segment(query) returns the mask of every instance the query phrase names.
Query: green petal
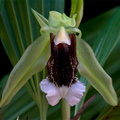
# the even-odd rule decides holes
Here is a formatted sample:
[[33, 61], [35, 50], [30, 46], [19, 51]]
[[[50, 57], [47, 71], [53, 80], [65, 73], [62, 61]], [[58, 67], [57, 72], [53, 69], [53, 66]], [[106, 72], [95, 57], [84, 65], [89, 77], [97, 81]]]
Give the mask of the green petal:
[[19, 61], [13, 69], [9, 77], [5, 88], [3, 92], [1, 101], [0, 102], [0, 107], [1, 107], [9, 103], [10, 101], [15, 95], [24, 85], [32, 75], [40, 71], [42, 71], [45, 66], [47, 61], [48, 61], [49, 57], [49, 34], [44, 34], [44, 35], [35, 40], [26, 50], [23, 55]]
[[73, 15], [72, 18], [69, 17], [64, 14], [65, 13], [62, 14], [58, 12], [54, 11], [50, 11], [49, 14], [50, 12], [49, 19], [49, 26], [53, 27], [54, 28], [58, 28], [58, 29], [62, 26], [64, 26], [66, 28], [75, 27], [76, 24], [75, 19], [76, 15]]
[[48, 20], [40, 14], [34, 10], [32, 8], [32, 11], [34, 15], [41, 27], [47, 27], [48, 25]]
[[76, 19], [75, 17], [76, 22], [76, 26], [74, 27], [78, 28], [82, 19], [83, 15], [83, 0], [72, 0], [71, 3], [72, 1], [71, 6], [72, 4], [71, 8], [70, 17], [73, 17], [76, 13]]
[[112, 85], [112, 79], [110, 77], [103, 69], [100, 65], [95, 57], [95, 56], [90, 46], [84, 41], [78, 37], [77, 40], [77, 55], [79, 63], [78, 68], [79, 71], [81, 75], [83, 75], [90, 83], [103, 97], [106, 102], [114, 106], [117, 105], [118, 101], [116, 93]]

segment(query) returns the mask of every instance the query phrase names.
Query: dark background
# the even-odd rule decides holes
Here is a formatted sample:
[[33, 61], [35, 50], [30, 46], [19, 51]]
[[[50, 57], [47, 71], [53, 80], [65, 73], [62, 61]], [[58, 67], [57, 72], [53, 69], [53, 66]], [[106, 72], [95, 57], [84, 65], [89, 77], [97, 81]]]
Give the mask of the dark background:
[[[120, 0], [84, 0], [84, 13], [83, 17], [82, 22], [83, 23], [88, 20], [96, 16], [97, 16], [102, 13], [108, 10], [120, 5]], [[1, 40], [0, 42], [0, 79], [5, 75], [8, 73], [12, 70], [12, 66], [2, 45]], [[68, 16], [69, 15], [70, 9], [70, 0], [65, 0], [65, 12]]]
[[[117, 6], [120, 6], [120, 0], [84, 0], [84, 13], [83, 17], [82, 22], [84, 22], [102, 13]], [[66, 2], [65, 7], [65, 11], [69, 16], [70, 11], [68, 10], [70, 10], [70, 6], [71, 6], [69, 1], [71, 0], [65, 0], [65, 4]]]

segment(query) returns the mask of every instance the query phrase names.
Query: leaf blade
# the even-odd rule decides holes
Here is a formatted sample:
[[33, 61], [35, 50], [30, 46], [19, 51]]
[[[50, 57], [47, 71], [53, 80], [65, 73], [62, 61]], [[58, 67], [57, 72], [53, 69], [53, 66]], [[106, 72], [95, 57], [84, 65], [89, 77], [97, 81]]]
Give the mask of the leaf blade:
[[[28, 47], [26, 51], [23, 55], [20, 60], [16, 65], [12, 71], [10, 75], [6, 86], [3, 92], [2, 99], [0, 103], [0, 106], [4, 106], [4, 105], [8, 104], [13, 97], [27, 81], [33, 74], [37, 72], [42, 70], [44, 67], [49, 57], [49, 53], [48, 48], [49, 50], [49, 43], [48, 45], [49, 40], [49, 36], [48, 35], [50, 34], [47, 34], [47, 38], [45, 39], [44, 39], [46, 35], [46, 34], [43, 36], [42, 36], [39, 38]], [[44, 59], [39, 60], [40, 57], [44, 57]], [[45, 48], [47, 47], [48, 49]], [[38, 53], [39, 52], [41, 53]]]

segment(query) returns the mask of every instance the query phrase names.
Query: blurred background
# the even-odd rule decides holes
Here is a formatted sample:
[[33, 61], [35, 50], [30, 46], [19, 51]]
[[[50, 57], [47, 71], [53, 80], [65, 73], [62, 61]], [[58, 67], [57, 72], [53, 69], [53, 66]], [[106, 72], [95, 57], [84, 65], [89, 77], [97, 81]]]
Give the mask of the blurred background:
[[[84, 0], [84, 13], [82, 21], [83, 24], [84, 22], [93, 18], [108, 10], [118, 6], [120, 5], [120, 0]], [[12, 70], [12, 66], [9, 60], [5, 51], [1, 42], [0, 40], [0, 79], [5, 75], [11, 71]], [[68, 16], [70, 12], [70, 7], [71, 5], [70, 0], [65, 0], [65, 12]]]

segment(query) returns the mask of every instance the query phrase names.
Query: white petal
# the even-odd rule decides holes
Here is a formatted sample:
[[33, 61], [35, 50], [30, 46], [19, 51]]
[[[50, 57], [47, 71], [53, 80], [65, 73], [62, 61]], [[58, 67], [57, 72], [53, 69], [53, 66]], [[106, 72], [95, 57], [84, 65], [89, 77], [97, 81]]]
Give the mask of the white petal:
[[19, 116], [18, 116], [16, 120], [19, 120]]
[[[56, 90], [55, 87], [55, 85], [48, 81], [50, 80], [46, 79], [43, 79], [40, 83], [40, 87], [43, 92], [48, 93], [50, 92], [51, 94], [51, 91]], [[51, 88], [53, 89], [50, 89]]]
[[59, 32], [57, 34], [54, 39], [54, 43], [57, 45], [60, 43], [65, 43], [69, 45], [71, 45], [71, 42], [69, 37], [67, 33], [66, 32], [64, 27], [61, 27]]
[[68, 93], [69, 89], [68, 87], [63, 85], [63, 86], [58, 88], [58, 90], [62, 98], [65, 98]]
[[40, 84], [40, 86], [41, 90], [47, 94], [46, 97], [48, 101], [49, 104], [53, 106], [57, 104], [61, 98], [65, 98], [71, 106], [75, 105], [79, 102], [83, 95], [83, 92], [85, 92], [85, 88], [84, 84], [77, 80], [77, 82], [71, 85], [72, 86], [68, 88], [67, 86], [57, 87], [53, 84], [54, 83], [49, 82], [48, 77], [47, 79], [43, 79]]
[[53, 106], [57, 104], [61, 98], [62, 97], [58, 94], [57, 90], [56, 92], [53, 93], [55, 94], [50, 94], [52, 95], [48, 94], [47, 93], [46, 97], [48, 101], [49, 104]]
[[85, 92], [85, 88], [84, 84], [77, 80], [78, 81], [74, 84], [72, 84], [70, 88], [68, 93], [65, 98], [71, 106], [73, 106], [77, 104], [81, 99], [83, 95], [83, 92]]
[[48, 81], [50, 80], [46, 79], [43, 79], [40, 84], [40, 87], [43, 92], [47, 93], [46, 97], [48, 101], [49, 104], [53, 106], [57, 104], [61, 98], [61, 96], [58, 91], [58, 88], [52, 83]]

